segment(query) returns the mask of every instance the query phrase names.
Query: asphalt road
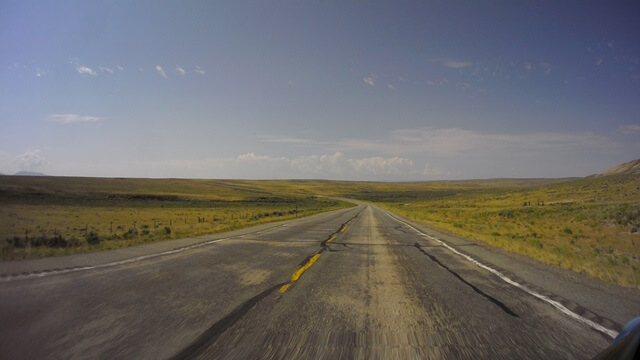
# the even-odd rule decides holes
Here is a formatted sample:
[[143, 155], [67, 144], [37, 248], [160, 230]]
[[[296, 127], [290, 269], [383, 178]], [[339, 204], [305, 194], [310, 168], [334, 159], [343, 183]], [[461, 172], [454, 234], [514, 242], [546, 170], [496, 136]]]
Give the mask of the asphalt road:
[[419, 226], [391, 216], [372, 206], [361, 206], [276, 225], [265, 225], [228, 234], [154, 244], [137, 248], [52, 259], [0, 264], [0, 359], [214, 359], [221, 358], [276, 359], [293, 358], [308, 359], [443, 358], [460, 359], [591, 358], [611, 342], [611, 332], [618, 331], [627, 319], [640, 314], [640, 292], [636, 289], [626, 289], [583, 278], [492, 250], [474, 242], [431, 235]]

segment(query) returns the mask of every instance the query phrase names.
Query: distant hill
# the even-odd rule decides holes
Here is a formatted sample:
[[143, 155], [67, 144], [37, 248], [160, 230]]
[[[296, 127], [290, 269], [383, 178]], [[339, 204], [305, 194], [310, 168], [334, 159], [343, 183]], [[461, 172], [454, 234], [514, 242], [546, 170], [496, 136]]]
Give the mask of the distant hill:
[[640, 175], [640, 159], [636, 159], [638, 160], [634, 160], [624, 163], [620, 164], [611, 168], [600, 174], [595, 175], [597, 176], [607, 176], [612, 175], [629, 174], [633, 174]]
[[25, 171], [21, 171], [16, 173], [15, 172], [14, 176], [48, 176], [42, 173]]

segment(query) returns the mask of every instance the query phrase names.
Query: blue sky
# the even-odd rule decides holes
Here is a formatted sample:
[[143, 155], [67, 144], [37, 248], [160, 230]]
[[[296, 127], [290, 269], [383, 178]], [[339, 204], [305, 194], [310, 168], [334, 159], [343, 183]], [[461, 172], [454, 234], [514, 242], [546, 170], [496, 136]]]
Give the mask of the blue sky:
[[0, 173], [30, 170], [54, 175], [215, 178], [314, 178], [393, 181], [511, 177], [550, 177], [585, 176], [640, 156], [640, 6], [637, 1], [432, 1], [346, 2], [240, 1], [218, 2], [174, 1], [0, 1]]

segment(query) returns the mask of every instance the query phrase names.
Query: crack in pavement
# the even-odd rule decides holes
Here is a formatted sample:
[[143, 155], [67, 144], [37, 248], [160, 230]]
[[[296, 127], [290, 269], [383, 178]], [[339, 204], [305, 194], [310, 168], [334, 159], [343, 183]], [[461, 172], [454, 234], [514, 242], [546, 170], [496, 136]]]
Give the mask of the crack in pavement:
[[405, 234], [409, 234], [404, 230], [403, 230], [401, 225], [397, 225], [399, 226], [394, 227], [394, 229], [401, 232]]
[[356, 219], [362, 211], [361, 209], [358, 213], [346, 222], [342, 224], [340, 228], [321, 243], [322, 249], [307, 257], [299, 264], [299, 268], [292, 276], [290, 281], [277, 284], [269, 288], [257, 295], [245, 301], [221, 319], [216, 322], [201, 334], [198, 338], [185, 348], [175, 355], [170, 358], [170, 360], [178, 360], [191, 359], [196, 357], [209, 347], [215, 343], [221, 335], [241, 319], [258, 303], [273, 292], [278, 289], [283, 293], [316, 261], [325, 250], [330, 250], [328, 244], [336, 238], [339, 233], [344, 232], [348, 224]]
[[260, 301], [266, 297], [279, 287], [285, 283], [283, 283], [272, 286], [261, 293], [245, 301], [231, 312], [215, 323], [202, 333], [198, 338], [185, 348], [170, 358], [170, 360], [177, 360], [190, 359], [194, 358], [200, 354], [210, 346], [214, 344], [221, 335], [229, 328], [239, 321], [252, 308]]
[[[484, 264], [470, 256], [454, 248], [436, 237], [427, 234], [405, 221], [399, 219], [387, 212], [383, 212], [390, 218], [406, 226], [414, 231], [424, 238], [430, 239], [439, 243], [450, 251], [472, 263], [479, 267], [488, 271], [507, 283], [544, 302], [549, 304], [564, 314], [588, 326], [594, 330], [608, 336], [613, 339], [618, 336], [619, 332], [611, 328], [621, 329], [623, 327], [616, 322], [589, 311], [579, 305], [579, 312], [573, 311], [563, 303], [564, 299], [551, 295], [544, 295], [542, 292], [534, 290], [532, 286], [523, 282], [519, 282], [490, 266]], [[586, 312], [594, 316], [586, 317], [581, 315], [580, 312]], [[602, 325], [603, 321], [609, 322], [609, 325]]]
[[418, 250], [440, 266], [441, 267], [449, 272], [461, 281], [473, 289], [477, 293], [484, 297], [496, 305], [509, 315], [519, 318], [519, 316], [503, 303], [495, 298], [487, 294], [477, 287], [469, 282], [462, 278], [459, 274], [452, 270], [441, 262], [434, 256], [428, 253], [416, 242], [414, 245]]

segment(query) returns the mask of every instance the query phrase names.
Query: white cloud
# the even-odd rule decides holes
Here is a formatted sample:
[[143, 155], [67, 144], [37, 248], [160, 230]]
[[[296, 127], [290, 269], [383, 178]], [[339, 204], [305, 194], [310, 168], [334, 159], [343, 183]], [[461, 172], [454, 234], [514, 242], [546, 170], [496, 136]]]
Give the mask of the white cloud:
[[367, 84], [371, 86], [375, 86], [375, 77], [372, 75], [369, 76], [364, 78], [363, 81]]
[[343, 153], [336, 152], [331, 155], [315, 155], [299, 157], [289, 160], [291, 167], [295, 170], [304, 174], [310, 174], [304, 176], [325, 177], [332, 175], [337, 175], [344, 176], [347, 169]]
[[186, 74], [186, 70], [185, 70], [181, 67], [178, 65], [176, 67], [176, 71], [179, 76], [185, 76]]
[[370, 158], [348, 159], [347, 161], [355, 172], [361, 174], [385, 175], [396, 174], [409, 174], [414, 172], [414, 162], [408, 159], [399, 157], [384, 158], [382, 157], [368, 157]]
[[439, 177], [446, 176], [451, 174], [448, 170], [436, 167], [432, 168], [429, 164], [425, 164], [425, 165], [421, 173], [424, 176], [435, 177]]
[[240, 155], [235, 159], [241, 164], [250, 164], [252, 169], [261, 169], [269, 173], [275, 173], [280, 172], [296, 178], [308, 178], [312, 177], [319, 178], [335, 177], [342, 178], [362, 178], [369, 175], [379, 176], [416, 174], [414, 162], [409, 159], [398, 157], [388, 157], [347, 158], [341, 151], [330, 154], [303, 156], [293, 158], [281, 157], [272, 157], [250, 153]]
[[241, 155], [237, 156], [237, 160], [244, 161], [261, 161], [273, 159], [267, 156], [261, 156], [254, 154], [256, 153], [250, 152], [252, 153], [248, 153]]
[[42, 70], [39, 67], [38, 69], [37, 67], [36, 72], [34, 75], [37, 77], [41, 77], [47, 74], [46, 73], [46, 72]]
[[472, 62], [462, 61], [446, 61], [442, 62], [443, 66], [454, 69], [461, 69], [473, 65], [473, 63]]
[[456, 157], [464, 154], [485, 156], [489, 153], [505, 153], [546, 152], [550, 154], [554, 152], [569, 149], [607, 147], [611, 145], [611, 141], [605, 137], [589, 133], [574, 134], [546, 132], [515, 134], [495, 133], [483, 132], [458, 128], [419, 128], [417, 129], [402, 129], [391, 131], [386, 137], [379, 139], [346, 139], [336, 142], [337, 148], [361, 151], [371, 151], [383, 154], [419, 154], [443, 157]]
[[394, 91], [397, 91], [397, 88], [391, 84], [389, 84], [386, 86], [390, 89]]
[[90, 68], [86, 66], [77, 64], [76, 69], [76, 70], [79, 74], [84, 75], [96, 76], [97, 74], [97, 72]]
[[315, 145], [320, 143], [314, 140], [303, 138], [292, 137], [282, 136], [262, 135], [257, 137], [257, 139], [263, 142], [272, 143], [292, 144], [299, 145]]
[[200, 67], [199, 66], [195, 66], [194, 71], [199, 74], [201, 75], [205, 75], [205, 70], [204, 70]]
[[156, 64], [155, 69], [162, 77], [167, 78], [167, 76], [165, 72], [162, 67], [163, 66], [157, 65]]
[[97, 122], [105, 119], [104, 118], [93, 116], [86, 116], [88, 115], [83, 116], [76, 114], [66, 113], [68, 114], [53, 114], [49, 115], [49, 121], [56, 122], [64, 124], [84, 122]]
[[636, 124], [629, 124], [631, 125], [626, 125], [619, 128], [618, 131], [623, 134], [628, 135], [636, 135], [640, 134], [640, 125]]
[[99, 66], [99, 69], [100, 71], [112, 74], [114, 73], [114, 70], [110, 68], [101, 66], [100, 68]]
[[535, 67], [530, 63], [524, 63], [523, 68], [524, 66], [524, 68], [527, 73], [531, 72], [535, 70]]
[[595, 64], [599, 66], [600, 65], [603, 63], [603, 59], [602, 58], [598, 58], [598, 60], [596, 60]]
[[551, 64], [547, 63], [541, 63], [537, 66], [543, 71], [543, 73], [547, 76], [551, 74], [552, 67]]
[[122, 66], [118, 65], [115, 67], [120, 71], [124, 71], [124, 68]]
[[35, 150], [27, 149], [26, 152], [17, 156], [13, 160], [14, 164], [17, 165], [17, 169], [29, 171], [37, 170], [50, 164], [41, 154], [41, 150]]

